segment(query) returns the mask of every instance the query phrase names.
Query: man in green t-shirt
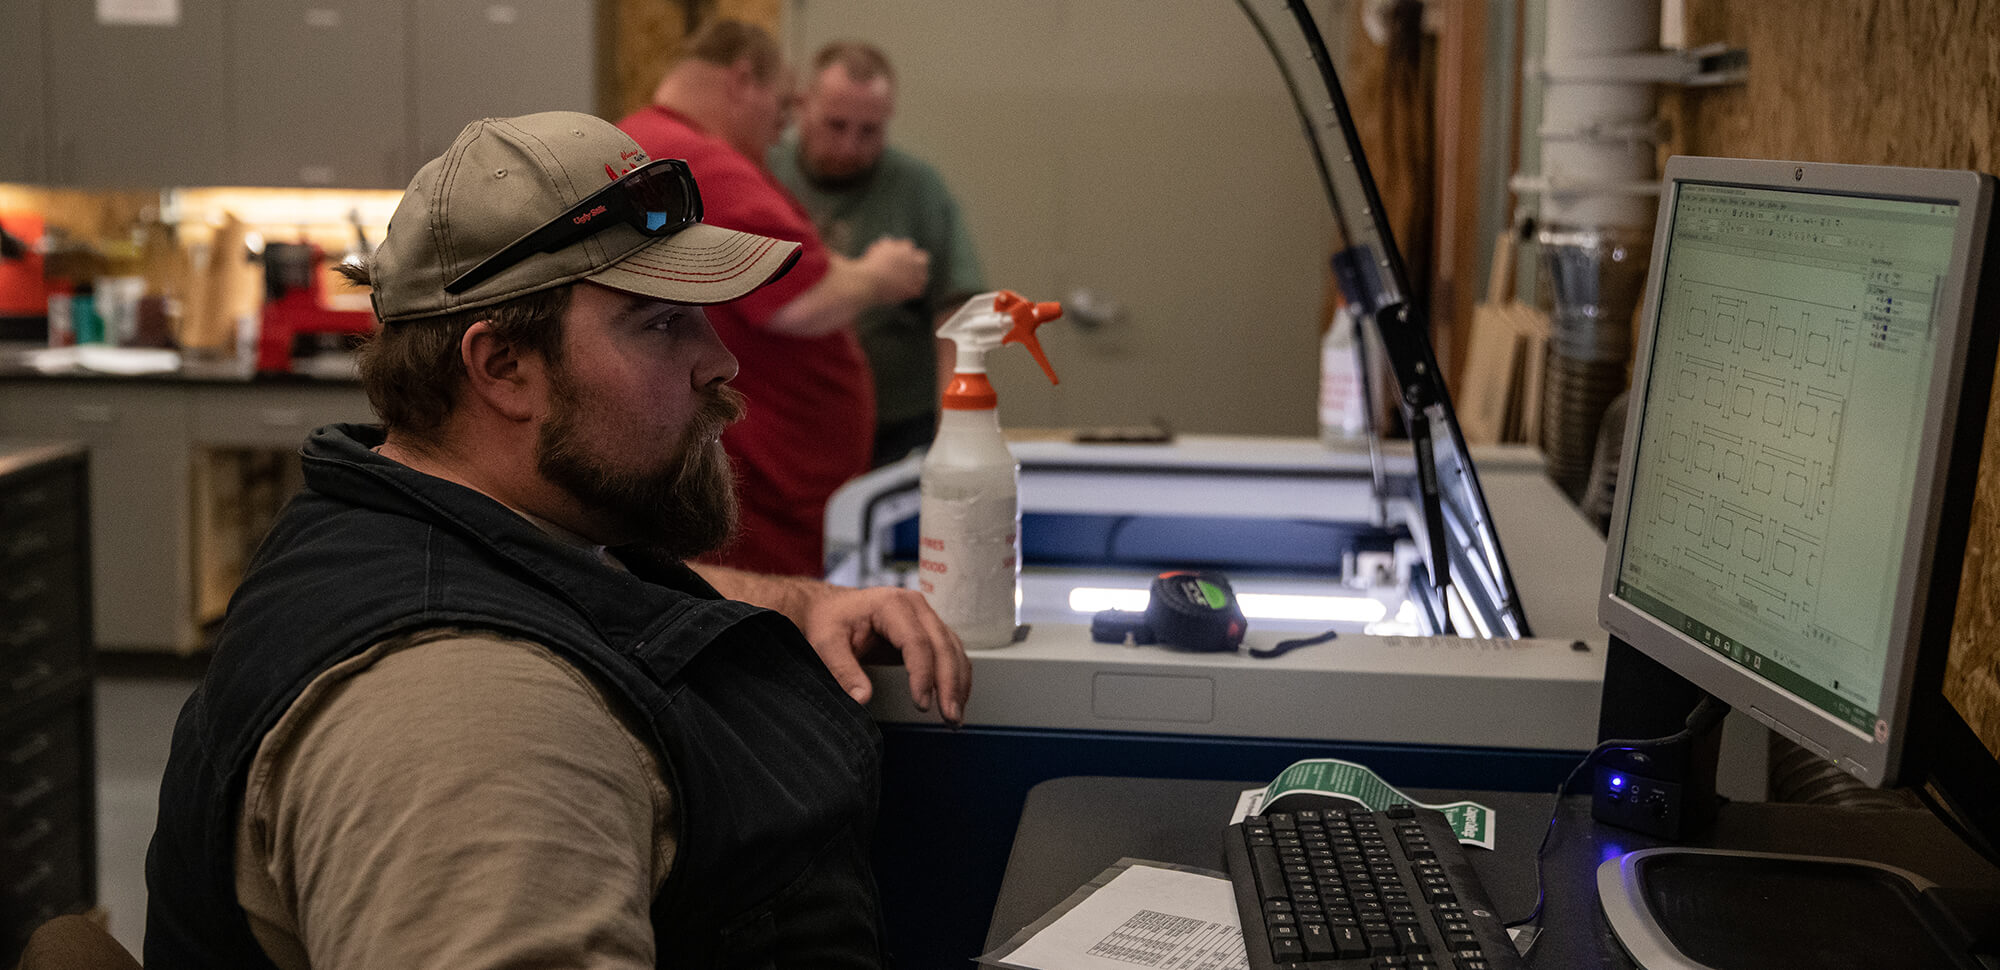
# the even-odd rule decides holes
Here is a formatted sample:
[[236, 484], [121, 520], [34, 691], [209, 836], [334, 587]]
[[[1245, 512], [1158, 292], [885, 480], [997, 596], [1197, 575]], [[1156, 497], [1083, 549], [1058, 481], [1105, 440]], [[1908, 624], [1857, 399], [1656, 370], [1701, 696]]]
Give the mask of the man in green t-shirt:
[[931, 442], [942, 384], [952, 369], [952, 344], [934, 337], [941, 319], [986, 286], [958, 207], [934, 167], [886, 143], [886, 129], [895, 105], [895, 77], [882, 51], [862, 42], [842, 41], [825, 45], [813, 59], [814, 73], [798, 107], [796, 128], [768, 153], [769, 169], [805, 205], [826, 245], [843, 256], [856, 257], [879, 238], [906, 238], [930, 255], [930, 277], [922, 295], [905, 303], [868, 309], [857, 319], [856, 329], [874, 376], [877, 421], [873, 463], [879, 467]]

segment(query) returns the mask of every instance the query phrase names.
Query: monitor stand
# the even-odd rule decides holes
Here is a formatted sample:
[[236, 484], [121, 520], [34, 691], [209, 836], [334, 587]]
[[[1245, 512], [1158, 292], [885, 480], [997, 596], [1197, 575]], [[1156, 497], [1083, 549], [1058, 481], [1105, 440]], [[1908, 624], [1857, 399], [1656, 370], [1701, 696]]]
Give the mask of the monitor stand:
[[[1654, 848], [1624, 854], [1601, 863], [1597, 875], [1600, 903], [1616, 938], [1636, 964], [1648, 970], [1732, 970], [1786, 966], [1880, 970], [1951, 968], [1982, 970], [1996, 966], [1973, 954], [1992, 954], [1992, 940], [1978, 941], [1976, 929], [1991, 913], [1971, 922], [1951, 905], [1951, 893], [1906, 870], [1864, 860], [1691, 848]], [[1996, 900], [1982, 897], [1976, 907], [1991, 907]]]

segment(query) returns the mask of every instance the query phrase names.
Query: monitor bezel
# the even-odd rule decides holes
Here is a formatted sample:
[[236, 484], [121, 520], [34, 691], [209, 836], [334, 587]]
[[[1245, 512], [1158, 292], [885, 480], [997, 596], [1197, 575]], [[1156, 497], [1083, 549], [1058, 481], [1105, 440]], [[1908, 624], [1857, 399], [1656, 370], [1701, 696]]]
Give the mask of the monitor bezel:
[[[1947, 488], [1978, 460], [1977, 437], [1967, 456], [1959, 426], [1965, 415], [1966, 354], [1974, 338], [1976, 297], [1991, 211], [1993, 178], [1972, 172], [1783, 161], [1676, 156], [1667, 161], [1630, 385], [1639, 396], [1650, 384], [1664, 273], [1673, 230], [1673, 214], [1683, 186], [1690, 183], [1952, 203], [1961, 206], [1948, 272], [1956, 284], [1941, 294], [1932, 386], [1925, 408], [1927, 432], [1920, 449], [1890, 628], [1893, 644], [1881, 687], [1877, 732], [1863, 732], [1656, 619], [1616, 595], [1631, 501], [1629, 490], [1645, 412], [1643, 399], [1629, 406], [1599, 599], [1599, 621], [1610, 633], [1663, 664], [1717, 698], [1832, 761], [1868, 785], [1881, 786], [1904, 782], [1911, 738], [1922, 733], [1928, 695], [1935, 692], [1949, 638], [1949, 622], [1937, 623], [1937, 610], [1949, 617], [1956, 607], [1957, 582], [1942, 591], [1931, 588], [1939, 528], [1950, 521], [1969, 522], [1969, 503], [1969, 490]], [[1960, 564], [1952, 561], [1940, 570], [1955, 580]], [[1962, 493], [1947, 504], [1947, 491]], [[1975, 410], [1983, 417], [1985, 400]]]

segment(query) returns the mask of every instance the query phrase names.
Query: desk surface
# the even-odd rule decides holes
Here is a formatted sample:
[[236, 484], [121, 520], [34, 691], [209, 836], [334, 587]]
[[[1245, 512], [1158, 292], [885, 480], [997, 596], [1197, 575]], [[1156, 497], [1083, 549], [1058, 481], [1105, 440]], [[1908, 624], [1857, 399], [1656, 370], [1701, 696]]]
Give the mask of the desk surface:
[[[1221, 829], [1240, 792], [1260, 783], [1071, 776], [1040, 783], [1027, 797], [987, 937], [990, 951], [1123, 856], [1223, 870]], [[1813, 805], [1735, 803], [1725, 806], [1713, 830], [1694, 845], [1857, 857], [1900, 866], [1943, 885], [2000, 889], [2000, 872], [1968, 850], [1926, 811], [1912, 810], [1863, 812]], [[1598, 862], [1624, 852], [1668, 843], [1592, 822], [1586, 797], [1563, 798], [1545, 866], [1548, 894], [1542, 936], [1531, 955], [1537, 967], [1630, 967], [1598, 909], [1595, 873]], [[1503, 919], [1519, 918], [1533, 908], [1535, 895], [1534, 854], [1550, 815], [1552, 796], [1513, 792], [1453, 792], [1409, 788], [1410, 796], [1430, 803], [1469, 797], [1496, 810], [1496, 850], [1469, 849], [1472, 863]]]

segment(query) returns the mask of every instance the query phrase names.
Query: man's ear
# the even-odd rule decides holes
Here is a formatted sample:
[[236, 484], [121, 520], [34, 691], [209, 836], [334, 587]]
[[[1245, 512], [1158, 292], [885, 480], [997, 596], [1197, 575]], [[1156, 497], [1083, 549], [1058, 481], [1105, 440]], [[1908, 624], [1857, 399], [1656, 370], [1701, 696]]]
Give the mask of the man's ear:
[[459, 350], [466, 373], [468, 394], [475, 400], [510, 420], [529, 421], [541, 414], [546, 400], [546, 367], [540, 354], [523, 352], [518, 346], [501, 338], [488, 321], [478, 321], [467, 329], [461, 339]]
[[732, 62], [728, 70], [729, 85], [732, 97], [737, 99], [750, 97], [754, 91], [762, 89], [763, 85], [754, 62], [749, 56], [743, 56]]

